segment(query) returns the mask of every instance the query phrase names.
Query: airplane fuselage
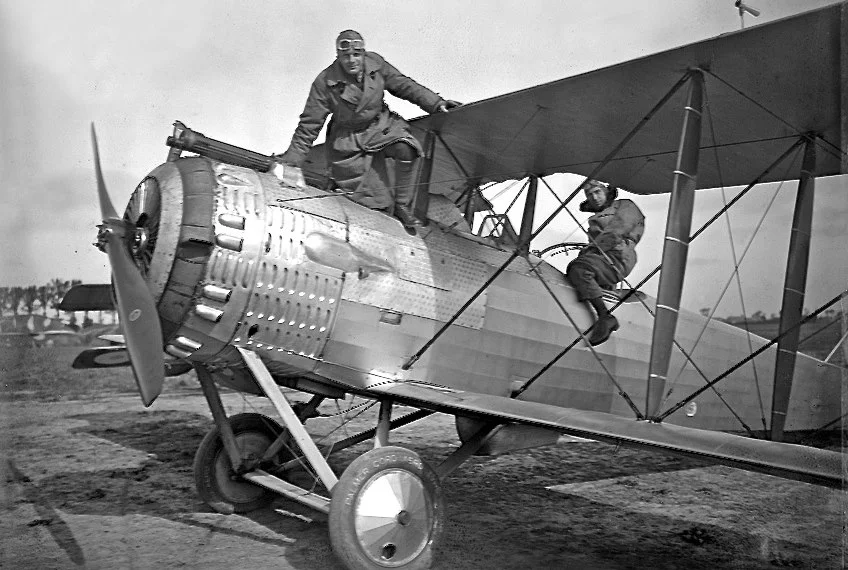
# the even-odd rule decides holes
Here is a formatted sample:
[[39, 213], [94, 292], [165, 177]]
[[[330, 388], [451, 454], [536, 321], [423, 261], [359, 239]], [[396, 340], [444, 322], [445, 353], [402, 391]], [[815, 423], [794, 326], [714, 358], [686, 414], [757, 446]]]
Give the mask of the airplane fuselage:
[[[146, 279], [159, 309], [168, 354], [207, 365], [220, 383], [248, 392], [258, 392], [235, 347], [256, 351], [278, 383], [335, 396], [328, 385], [337, 384], [342, 391], [364, 390], [381, 383], [399, 380], [426, 383], [443, 390], [459, 390], [509, 397], [568, 345], [593, 322], [591, 314], [559, 271], [535, 257], [517, 257], [456, 319], [407, 371], [404, 366], [511, 255], [487, 240], [434, 223], [410, 236], [395, 218], [353, 203], [340, 195], [282, 184], [273, 176], [195, 156], [164, 163], [139, 184], [126, 213], [135, 222], [151, 203], [159, 208], [153, 255], [145, 267]], [[644, 403], [654, 300], [634, 298], [615, 311], [623, 327], [594, 353], [581, 341], [548, 370], [520, 397], [531, 401], [633, 416], [616, 383], [641, 407]], [[749, 353], [744, 331], [682, 311], [677, 328], [677, 342], [692, 355], [699, 372], [677, 350], [668, 377], [673, 401], [703, 385]], [[795, 371], [801, 378], [817, 377], [796, 387], [789, 413], [788, 429], [812, 429], [839, 415], [839, 382], [837, 370], [801, 355]], [[770, 350], [740, 369], [716, 387], [721, 394], [733, 394], [733, 410], [758, 429], [763, 406], [770, 402], [774, 352]], [[667, 421], [695, 427], [739, 430], [739, 425], [715, 392], [709, 391]], [[763, 345], [763, 339], [753, 339], [755, 349]]]

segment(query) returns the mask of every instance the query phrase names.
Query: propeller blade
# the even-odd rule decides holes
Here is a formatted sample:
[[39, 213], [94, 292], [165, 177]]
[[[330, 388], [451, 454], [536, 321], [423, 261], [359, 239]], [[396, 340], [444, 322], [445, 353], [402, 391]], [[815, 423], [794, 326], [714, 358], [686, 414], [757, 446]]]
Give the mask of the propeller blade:
[[118, 217], [108, 194], [103, 177], [100, 162], [99, 152], [94, 124], [92, 122], [91, 127], [91, 132], [96, 174], [98, 189], [98, 195], [102, 219], [105, 220]]
[[102, 234], [103, 244], [109, 258], [114, 284], [118, 311], [130, 360], [136, 381], [144, 406], [150, 406], [161, 392], [164, 380], [163, 337], [155, 304], [143, 278], [131, 257], [126, 245], [127, 232], [132, 230], [131, 226], [117, 216], [107, 191], [101, 169], [95, 130], [93, 123], [91, 129], [100, 207], [103, 218]]
[[164, 380], [164, 372], [163, 339], [157, 311], [155, 305], [145, 282], [131, 258], [120, 236], [110, 232], [106, 246], [114, 279], [118, 311], [137, 384], [143, 403], [147, 407], [156, 399], [161, 392]]

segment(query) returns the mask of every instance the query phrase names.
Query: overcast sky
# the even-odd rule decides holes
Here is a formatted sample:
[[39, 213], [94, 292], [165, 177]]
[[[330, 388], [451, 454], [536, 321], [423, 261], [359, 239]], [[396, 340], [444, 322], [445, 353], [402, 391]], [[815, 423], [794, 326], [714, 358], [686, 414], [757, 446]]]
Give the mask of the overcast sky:
[[[0, 285], [42, 284], [55, 277], [105, 283], [110, 278], [106, 256], [91, 246], [99, 220], [88, 126], [93, 120], [97, 126], [106, 181], [115, 206], [120, 210], [139, 180], [167, 157], [164, 142], [176, 118], [209, 136], [265, 153], [281, 152], [286, 149], [312, 80], [334, 57], [333, 39], [343, 28], [359, 29], [371, 50], [379, 52], [403, 72], [448, 98], [471, 102], [591, 70], [740, 29], [740, 19], [733, 0], [481, 1], [397, 1], [265, 2], [181, 0], [107, 1], [0, 0], [0, 156], [0, 216]], [[741, 269], [747, 311], [778, 311], [796, 184], [789, 182], [760, 189], [733, 211], [730, 232], [723, 221], [691, 249], [683, 305], [696, 310], [714, 304], [733, 270], [729, 233], [739, 257], [775, 191], [780, 190]], [[812, 308], [848, 287], [846, 176], [818, 181], [807, 306]], [[636, 281], [659, 263], [667, 197], [637, 197], [648, 218], [648, 231], [638, 250], [642, 259], [632, 278]], [[746, 17], [746, 27], [835, 2], [824, 0], [750, 0], [763, 14], [758, 18]], [[721, 191], [698, 192], [695, 228], [722, 205]], [[717, 314], [739, 313], [739, 295], [734, 281]], [[541, 245], [568, 236], [572, 228], [554, 223]], [[392, 101], [393, 108], [409, 118], [422, 114], [415, 106]], [[565, 177], [551, 177], [551, 185], [565, 194], [572, 182]]]

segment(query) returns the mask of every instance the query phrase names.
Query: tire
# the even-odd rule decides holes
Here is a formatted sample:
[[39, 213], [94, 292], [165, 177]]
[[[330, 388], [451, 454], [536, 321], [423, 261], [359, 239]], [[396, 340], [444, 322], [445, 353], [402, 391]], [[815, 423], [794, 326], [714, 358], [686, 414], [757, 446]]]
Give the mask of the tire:
[[[194, 474], [196, 487], [199, 495], [212, 509], [225, 514], [249, 512], [265, 506], [270, 503], [275, 494], [265, 488], [243, 480], [235, 475], [216, 426], [208, 432], [198, 447], [194, 460]], [[242, 452], [242, 458], [249, 459], [260, 457], [284, 429], [274, 419], [255, 413], [233, 415], [229, 420], [237, 443]]]
[[444, 509], [441, 485], [434, 470], [421, 460], [417, 453], [400, 447], [387, 446], [366, 452], [351, 463], [333, 488], [329, 517], [329, 531], [331, 544], [337, 557], [351, 570], [369, 570], [387, 568], [402, 568], [406, 570], [418, 570], [431, 568], [433, 561], [433, 550], [439, 539], [444, 525]]

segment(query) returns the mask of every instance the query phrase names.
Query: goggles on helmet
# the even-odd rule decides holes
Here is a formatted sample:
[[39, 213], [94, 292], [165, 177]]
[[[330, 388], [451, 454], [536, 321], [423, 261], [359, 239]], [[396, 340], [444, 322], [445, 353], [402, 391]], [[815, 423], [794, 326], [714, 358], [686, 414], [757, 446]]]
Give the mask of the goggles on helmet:
[[593, 188], [601, 188], [607, 190], [611, 187], [608, 183], [597, 180], [592, 179], [587, 181], [584, 185], [584, 190], [587, 191]]
[[357, 50], [364, 50], [365, 45], [364, 40], [360, 39], [338, 39], [336, 46], [338, 51]]

